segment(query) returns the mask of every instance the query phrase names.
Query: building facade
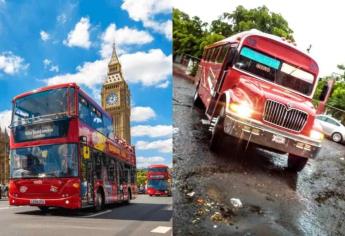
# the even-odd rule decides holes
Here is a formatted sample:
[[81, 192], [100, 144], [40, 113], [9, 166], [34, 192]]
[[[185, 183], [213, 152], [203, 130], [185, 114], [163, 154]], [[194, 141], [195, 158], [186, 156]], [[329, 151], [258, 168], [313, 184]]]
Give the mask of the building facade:
[[6, 129], [3, 133], [0, 127], [0, 184], [2, 184], [3, 185], [8, 183], [9, 179], [9, 170], [10, 172], [9, 163], [9, 139]]
[[115, 45], [114, 43], [112, 55], [110, 61], [108, 65], [108, 70], [107, 77], [102, 87], [101, 98], [102, 107], [111, 115], [113, 119], [114, 133], [116, 137], [124, 139], [129, 144], [131, 144], [130, 121], [130, 91], [128, 86], [123, 76], [120, 63], [115, 49]]

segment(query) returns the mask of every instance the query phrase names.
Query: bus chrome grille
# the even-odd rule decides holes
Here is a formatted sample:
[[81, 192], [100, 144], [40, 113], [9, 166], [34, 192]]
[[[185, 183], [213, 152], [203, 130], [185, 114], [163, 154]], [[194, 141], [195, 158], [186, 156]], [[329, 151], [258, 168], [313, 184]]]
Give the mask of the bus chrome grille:
[[295, 131], [301, 131], [307, 121], [308, 115], [307, 113], [297, 109], [291, 108], [287, 105], [275, 101], [269, 100], [267, 100], [265, 104], [263, 116], [263, 120], [267, 122], [271, 123], [284, 128]]

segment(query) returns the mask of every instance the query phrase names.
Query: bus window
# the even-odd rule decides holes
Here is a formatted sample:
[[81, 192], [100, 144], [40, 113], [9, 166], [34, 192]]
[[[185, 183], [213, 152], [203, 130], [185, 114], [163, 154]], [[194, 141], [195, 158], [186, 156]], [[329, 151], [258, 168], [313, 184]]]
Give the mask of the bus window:
[[135, 183], [136, 171], [134, 167], [132, 167], [131, 170], [131, 183], [134, 184]]
[[75, 89], [73, 88], [69, 88], [69, 101], [70, 113], [71, 115], [75, 115], [76, 114], [75, 99]]
[[99, 152], [95, 150], [93, 150], [93, 154], [92, 158], [94, 158], [95, 162], [95, 174], [97, 179], [101, 179], [102, 177], [102, 163], [101, 156]]
[[220, 49], [219, 47], [216, 47], [214, 50], [213, 54], [211, 58], [211, 61], [214, 62], [215, 62]]
[[81, 96], [79, 96], [79, 117], [85, 124], [90, 125], [91, 118], [91, 114], [88, 107], [88, 102]]
[[219, 63], [223, 63], [225, 57], [229, 49], [230, 45], [228, 44], [223, 46], [222, 45], [221, 50], [216, 60], [218, 64]]
[[208, 51], [208, 52], [206, 60], [209, 61], [210, 61], [212, 55], [214, 50], [214, 48], [207, 49]]
[[[110, 160], [108, 167], [108, 178], [110, 181], [114, 181], [115, 179], [115, 160], [111, 159]], [[106, 157], [109, 158], [111, 157]]]

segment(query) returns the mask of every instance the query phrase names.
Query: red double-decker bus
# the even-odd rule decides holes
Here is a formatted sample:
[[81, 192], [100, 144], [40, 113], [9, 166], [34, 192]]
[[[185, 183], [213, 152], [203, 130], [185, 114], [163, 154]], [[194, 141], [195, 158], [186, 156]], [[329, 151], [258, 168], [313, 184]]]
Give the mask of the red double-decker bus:
[[165, 195], [170, 196], [171, 194], [170, 180], [171, 178], [170, 174], [168, 170], [168, 166], [160, 164], [156, 164], [158, 165], [150, 165], [148, 168], [147, 177], [148, 181], [147, 186], [147, 193], [151, 196], [155, 196], [160, 195], [158, 196]]
[[114, 137], [111, 118], [105, 111], [74, 83], [46, 87], [22, 94], [13, 99], [13, 109], [10, 140], [10, 168], [9, 201], [10, 205], [25, 205], [38, 206], [42, 211], [46, 211], [50, 207], [60, 207], [73, 209], [92, 206], [97, 210], [102, 209], [105, 204], [121, 201], [129, 202], [133, 198], [136, 191], [135, 178], [136, 174], [136, 160], [134, 147], [130, 146], [123, 140]]

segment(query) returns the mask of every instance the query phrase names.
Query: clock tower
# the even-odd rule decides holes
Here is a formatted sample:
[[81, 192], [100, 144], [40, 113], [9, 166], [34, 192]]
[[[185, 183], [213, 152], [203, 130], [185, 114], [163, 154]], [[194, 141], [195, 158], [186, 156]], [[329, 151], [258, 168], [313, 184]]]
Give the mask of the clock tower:
[[102, 87], [101, 96], [102, 107], [112, 116], [113, 120], [113, 127], [115, 136], [124, 139], [129, 144], [131, 143], [130, 126], [130, 92], [127, 84], [123, 77], [121, 66], [117, 56], [115, 48], [115, 44], [113, 44], [113, 50], [112, 55], [110, 61], [108, 65], [108, 70], [107, 77]]

